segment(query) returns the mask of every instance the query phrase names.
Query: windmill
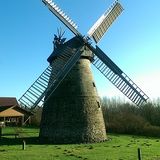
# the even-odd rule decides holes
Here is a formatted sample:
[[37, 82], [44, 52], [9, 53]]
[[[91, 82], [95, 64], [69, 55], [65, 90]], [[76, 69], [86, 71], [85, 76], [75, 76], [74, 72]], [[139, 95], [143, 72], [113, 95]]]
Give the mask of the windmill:
[[[41, 124], [40, 131], [40, 136], [41, 140], [47, 140], [52, 143], [73, 143], [94, 142], [98, 142], [106, 140], [106, 131], [103, 119], [101, 107], [95, 84], [93, 78], [90, 68], [90, 63], [92, 63], [106, 78], [126, 96], [134, 103], [138, 106], [142, 105], [143, 103], [147, 101], [148, 97], [114, 62], [96, 45], [114, 21], [121, 13], [123, 9], [120, 3], [116, 0], [113, 4], [98, 20], [91, 28], [88, 33], [88, 36], [84, 36], [76, 29], [79, 27], [51, 0], [41, 0], [57, 18], [72, 32], [75, 36], [66, 42], [62, 37], [63, 34], [59, 32], [58, 37], [55, 34], [54, 45], [54, 49], [52, 53], [48, 58], [49, 66], [22, 96], [19, 101], [24, 107], [35, 108], [41, 101], [44, 102]], [[96, 42], [95, 46], [91, 44], [91, 38]]]

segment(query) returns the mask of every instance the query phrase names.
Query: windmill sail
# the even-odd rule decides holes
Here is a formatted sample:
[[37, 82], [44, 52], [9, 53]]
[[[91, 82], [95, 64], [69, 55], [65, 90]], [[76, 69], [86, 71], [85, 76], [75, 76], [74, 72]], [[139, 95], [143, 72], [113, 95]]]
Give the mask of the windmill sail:
[[128, 77], [111, 59], [97, 46], [94, 52], [95, 56], [94, 59], [93, 64], [108, 80], [113, 84], [126, 96], [134, 103], [138, 106], [142, 105], [145, 101], [146, 102], [149, 97]]
[[51, 73], [51, 66], [47, 67], [47, 68], [39, 77], [31, 86], [22, 96], [19, 100], [19, 103], [22, 104], [20, 105], [29, 109], [33, 109], [41, 102], [43, 102], [44, 96], [47, 94], [45, 93], [49, 94], [45, 100], [46, 102], [50, 96], [55, 90], [65, 77], [72, 68], [76, 62], [77, 62], [81, 55], [81, 51], [80, 50], [82, 46], [77, 47], [79, 48], [74, 49], [68, 46], [65, 46], [67, 47], [57, 49], [59, 50], [57, 51], [64, 54], [58, 56], [56, 60], [55, 59], [57, 66], [56, 64], [56, 69], [60, 71], [58, 73], [52, 77], [51, 83], [49, 83], [49, 81]]
[[111, 8], [104, 13], [98, 20], [91, 28], [88, 32], [88, 35], [93, 38], [96, 43], [98, 43], [99, 39], [100, 40], [107, 30], [118, 16], [120, 15], [123, 10], [123, 9], [120, 3], [116, 1], [111, 7]]
[[[64, 48], [63, 48], [59, 50], [60, 53], [64, 53], [63, 54], [58, 56], [56, 60], [57, 62], [57, 68], [56, 66], [57, 70], [59, 65], [59, 71], [51, 81], [53, 83], [49, 84], [49, 85], [46, 92], [48, 94], [46, 100], [45, 98], [45, 102], [49, 99], [52, 94], [60, 84], [69, 72], [73, 67], [77, 61], [78, 61], [80, 57], [82, 52], [81, 53], [81, 48], [84, 46], [79, 46], [79, 47], [75, 49], [71, 48], [69, 46]], [[60, 62], [61, 60], [65, 62], [63, 66], [60, 66]], [[68, 59], [67, 61], [65, 60]]]
[[42, 98], [43, 100], [44, 95], [48, 85], [50, 74], [51, 76], [51, 66], [48, 66], [44, 71], [38, 78], [29, 88], [20, 98], [19, 100], [18, 100], [21, 106], [25, 108], [35, 108], [39, 103], [43, 101]]
[[64, 25], [68, 28], [76, 35], [82, 35], [77, 31], [78, 25], [77, 27], [76, 23], [74, 23], [72, 19], [63, 12], [57, 5], [58, 4], [56, 4], [51, 0], [42, 0], [42, 1], [49, 9]]

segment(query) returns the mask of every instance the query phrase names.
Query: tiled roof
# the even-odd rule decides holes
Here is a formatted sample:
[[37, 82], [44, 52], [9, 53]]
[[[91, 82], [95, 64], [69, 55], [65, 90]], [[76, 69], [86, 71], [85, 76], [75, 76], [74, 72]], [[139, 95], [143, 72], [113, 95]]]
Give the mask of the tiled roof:
[[12, 106], [16, 105], [19, 106], [19, 105], [15, 97], [0, 97], [0, 106], [6, 107], [4, 106], [8, 107], [6, 106]]
[[25, 114], [33, 115], [32, 112], [28, 111], [25, 109], [20, 107], [15, 97], [0, 97], [0, 112], [1, 112], [7, 109], [12, 108], [15, 110], [17, 110], [17, 111], [22, 113]]

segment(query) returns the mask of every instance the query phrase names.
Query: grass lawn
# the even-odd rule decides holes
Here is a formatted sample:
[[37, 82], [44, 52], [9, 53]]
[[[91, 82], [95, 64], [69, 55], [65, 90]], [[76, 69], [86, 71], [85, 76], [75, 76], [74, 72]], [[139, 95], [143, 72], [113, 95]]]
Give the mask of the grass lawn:
[[[135, 136], [125, 135], [108, 134], [109, 140], [105, 142], [101, 143], [89, 144], [55, 145], [40, 145], [37, 140], [39, 129], [33, 128], [4, 128], [2, 133], [19, 133], [21, 137], [17, 138], [11, 136], [3, 137], [0, 141], [0, 160], [138, 160], [137, 152], [137, 148], [141, 148], [142, 156], [142, 160], [160, 160], [160, 139], [156, 138], [151, 138]], [[24, 138], [26, 142], [26, 149], [22, 151], [22, 142]]]

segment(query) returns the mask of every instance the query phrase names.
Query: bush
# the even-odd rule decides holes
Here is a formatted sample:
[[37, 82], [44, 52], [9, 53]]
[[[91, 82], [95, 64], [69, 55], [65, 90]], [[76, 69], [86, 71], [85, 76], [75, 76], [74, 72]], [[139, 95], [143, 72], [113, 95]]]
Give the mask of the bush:
[[135, 115], [131, 113], [124, 113], [120, 115], [115, 115], [113, 120], [110, 121], [110, 123], [107, 123], [106, 128], [108, 128], [107, 130], [111, 132], [121, 133], [132, 134], [139, 134], [143, 133], [143, 127], [148, 124], [147, 121], [140, 116], [139, 115]]
[[129, 103], [122, 102], [120, 99], [113, 99], [103, 98], [102, 101], [102, 107], [104, 119], [107, 131], [117, 133], [136, 134], [150, 136], [160, 136], [160, 102], [159, 100], [156, 105], [155, 101], [153, 105], [153, 103], [148, 103], [145, 105], [138, 107]]
[[40, 126], [41, 118], [42, 111], [42, 107], [38, 107], [34, 110], [34, 114], [31, 118], [31, 125], [36, 126], [40, 127], [38, 126]]
[[160, 137], [160, 127], [156, 126], [147, 125], [145, 126], [144, 126], [142, 135], [149, 136]]

